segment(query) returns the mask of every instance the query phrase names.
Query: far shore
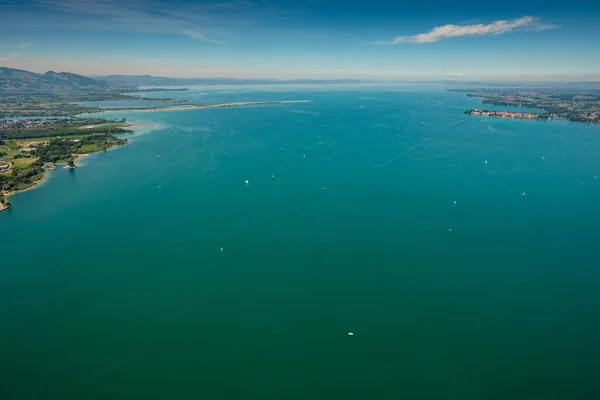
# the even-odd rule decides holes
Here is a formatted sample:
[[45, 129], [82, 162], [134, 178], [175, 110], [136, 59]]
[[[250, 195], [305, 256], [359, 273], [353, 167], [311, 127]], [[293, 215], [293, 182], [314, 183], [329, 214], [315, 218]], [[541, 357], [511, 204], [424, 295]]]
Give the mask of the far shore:
[[255, 105], [289, 104], [292, 103], [308, 103], [312, 100], [286, 100], [282, 101], [266, 101], [244, 102], [237, 102], [206, 105], [189, 105], [157, 107], [147, 108], [126, 108], [108, 109], [104, 109], [100, 112], [147, 112], [170, 111], [182, 110], [201, 109], [213, 108], [234, 107], [239, 107]]

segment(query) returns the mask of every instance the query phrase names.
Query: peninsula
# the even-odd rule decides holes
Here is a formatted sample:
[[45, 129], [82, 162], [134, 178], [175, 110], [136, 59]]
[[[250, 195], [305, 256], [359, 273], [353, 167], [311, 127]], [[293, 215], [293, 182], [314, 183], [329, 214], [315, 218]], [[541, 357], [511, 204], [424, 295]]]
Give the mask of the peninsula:
[[560, 87], [556, 88], [500, 88], [450, 89], [451, 91], [468, 92], [467, 96], [477, 98], [484, 104], [543, 110], [539, 112], [519, 112], [493, 111], [478, 109], [466, 110], [465, 115], [481, 115], [493, 117], [508, 118], [539, 119], [545, 120], [552, 119], [563, 119], [577, 122], [600, 123], [600, 89], [596, 89], [569, 87]]
[[115, 100], [156, 101], [168, 103], [183, 103], [187, 100], [169, 98], [163, 98], [143, 97], [144, 93], [155, 91], [157, 89], [143, 89], [127, 84], [107, 82], [75, 74], [49, 71], [44, 74], [38, 74], [23, 70], [0, 67], [0, 118], [13, 117], [73, 117], [80, 114], [101, 111], [99, 107], [91, 107], [84, 104], [88, 102]]
[[106, 150], [113, 146], [125, 144], [128, 140], [113, 135], [133, 132], [126, 123], [125, 119], [117, 120], [109, 120], [101, 118], [86, 118], [62, 119], [55, 118], [51, 119], [21, 120], [0, 120], [0, 212], [11, 206], [7, 197], [15, 192], [27, 189], [39, 183], [45, 172], [56, 168], [56, 165], [65, 164], [69, 167], [73, 168], [77, 166], [76, 158], [92, 153]]

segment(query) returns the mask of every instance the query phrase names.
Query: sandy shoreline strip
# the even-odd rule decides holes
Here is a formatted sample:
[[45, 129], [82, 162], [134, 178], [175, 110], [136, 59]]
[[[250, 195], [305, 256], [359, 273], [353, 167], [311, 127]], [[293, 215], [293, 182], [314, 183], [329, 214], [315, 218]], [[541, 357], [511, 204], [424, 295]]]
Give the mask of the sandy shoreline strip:
[[239, 107], [255, 105], [269, 105], [280, 104], [303, 103], [313, 102], [310, 100], [285, 100], [283, 101], [267, 101], [245, 102], [237, 102], [206, 105], [184, 105], [176, 106], [178, 105], [171, 106], [147, 108], [129, 108], [107, 109], [102, 110], [101, 112], [147, 112], [170, 111], [182, 110], [201, 109], [214, 108], [235, 107]]

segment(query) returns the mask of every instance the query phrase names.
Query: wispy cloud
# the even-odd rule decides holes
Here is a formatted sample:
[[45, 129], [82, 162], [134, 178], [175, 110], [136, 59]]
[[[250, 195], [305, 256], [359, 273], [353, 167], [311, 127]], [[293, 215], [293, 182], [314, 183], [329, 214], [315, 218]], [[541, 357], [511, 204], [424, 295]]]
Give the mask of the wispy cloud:
[[214, 22], [212, 18], [204, 14], [194, 13], [186, 14], [179, 12], [173, 12], [160, 3], [152, 0], [135, 0], [119, 3], [114, 0], [39, 0], [40, 3], [51, 7], [55, 10], [61, 10], [68, 13], [89, 17], [85, 22], [86, 27], [107, 30], [133, 30], [139, 32], [175, 34], [182, 35], [209, 43], [223, 43], [223, 41], [215, 39], [204, 32], [208, 31], [215, 33], [219, 30], [211, 26], [202, 26]]
[[[33, 43], [22, 43], [24, 44], [10, 46], [9, 49], [12, 51], [5, 53], [3, 53], [5, 58], [6, 57], [11, 58], [15, 58], [21, 56], [26, 48], [27, 48], [33, 45]], [[25, 53], [27, 52], [26, 50]]]
[[189, 28], [185, 29], [181, 29], [182, 33], [191, 38], [199, 40], [210, 43], [223, 43], [223, 41], [221, 40], [213, 39], [206, 36], [201, 32], [194, 29], [190, 29]]
[[514, 31], [539, 31], [557, 28], [557, 25], [541, 22], [538, 18], [531, 16], [525, 16], [512, 20], [499, 20], [486, 24], [456, 25], [450, 24], [436, 27], [428, 32], [418, 34], [411, 36], [398, 36], [389, 41], [377, 41], [376, 44], [397, 44], [408, 43], [413, 44], [432, 43], [447, 38], [467, 36], [497, 35]]
[[[125, 0], [22, 0], [36, 8], [35, 11], [27, 7], [13, 7], [2, 9], [0, 32], [19, 30], [47, 30], [53, 32], [64, 30], [73, 31], [110, 32], [158, 35], [174, 35], [209, 44], [221, 44], [240, 41], [244, 34], [257, 28], [280, 25], [296, 20], [298, 15], [303, 15], [301, 6], [289, 6], [281, 7], [276, 1], [266, 0], [205, 0], [193, 2], [186, 0]], [[0, 8], [5, 0], [0, 0]], [[15, 3], [20, 0], [8, 0]]]

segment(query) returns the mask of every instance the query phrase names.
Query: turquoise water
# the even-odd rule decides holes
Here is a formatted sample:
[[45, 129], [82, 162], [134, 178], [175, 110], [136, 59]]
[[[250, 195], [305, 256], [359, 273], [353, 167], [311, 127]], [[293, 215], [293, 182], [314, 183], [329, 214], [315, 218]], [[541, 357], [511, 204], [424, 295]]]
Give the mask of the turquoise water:
[[276, 88], [195, 90], [178, 94], [192, 99], [236, 100], [310, 99], [313, 103], [113, 115], [155, 126], [133, 137], [128, 145], [83, 159], [81, 169], [56, 169], [41, 187], [11, 197], [13, 208], [0, 214], [0, 399], [206, 398], [224, 399], [592, 399], [598, 392], [600, 312], [600, 208], [600, 127], [563, 121], [521, 121], [464, 116], [463, 110], [479, 106], [478, 100], [434, 87], [403, 86], [392, 88]]

